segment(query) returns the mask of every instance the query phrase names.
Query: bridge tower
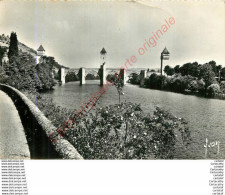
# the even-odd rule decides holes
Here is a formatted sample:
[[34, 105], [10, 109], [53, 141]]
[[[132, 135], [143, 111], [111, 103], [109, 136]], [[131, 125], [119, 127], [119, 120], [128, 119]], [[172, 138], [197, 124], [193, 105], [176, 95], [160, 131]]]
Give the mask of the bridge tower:
[[60, 78], [61, 84], [65, 84], [65, 75], [66, 77], [65, 72], [65, 68], [61, 67], [60, 70]]
[[37, 50], [36, 63], [36, 64], [41, 63], [41, 57], [45, 55], [45, 50], [41, 44]]
[[144, 86], [144, 80], [146, 77], [146, 70], [141, 70], [140, 75], [140, 86]]
[[162, 76], [163, 73], [163, 60], [169, 60], [169, 54], [170, 54], [166, 47], [165, 47], [161, 54], [160, 58], [161, 60], [161, 65], [160, 72]]
[[120, 73], [122, 81], [123, 81], [123, 85], [127, 84], [126, 83], [126, 72], [124, 68], [122, 69], [120, 69]]
[[106, 51], [104, 48], [104, 46], [100, 53], [100, 57], [102, 65], [100, 67], [100, 72], [99, 70], [100, 76], [99, 74], [100, 78], [100, 85], [103, 86], [106, 82], [106, 56], [107, 52]]
[[85, 83], [85, 68], [80, 68], [79, 73], [80, 85], [86, 84]]

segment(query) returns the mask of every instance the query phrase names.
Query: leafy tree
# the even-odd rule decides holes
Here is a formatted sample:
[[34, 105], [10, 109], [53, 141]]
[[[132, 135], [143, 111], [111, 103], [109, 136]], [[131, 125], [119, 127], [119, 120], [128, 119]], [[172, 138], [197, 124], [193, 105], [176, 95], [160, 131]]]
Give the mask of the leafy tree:
[[87, 80], [95, 80], [99, 79], [99, 78], [98, 74], [96, 77], [94, 74], [88, 73], [85, 78]]
[[174, 71], [176, 74], [180, 73], [180, 68], [179, 70], [180, 66], [181, 65], [177, 65], [174, 67]]
[[123, 73], [118, 74], [120, 75], [117, 74], [116, 78], [113, 83], [117, 90], [119, 97], [119, 105], [121, 102], [121, 95], [124, 95], [123, 91], [124, 83], [122, 79], [122, 75], [121, 74]]
[[5, 65], [4, 69], [5, 69], [6, 78], [4, 82], [5, 83], [10, 85], [20, 90], [27, 90], [34, 91], [39, 83], [40, 85], [39, 79], [40, 78], [36, 76], [35, 61], [35, 59], [29, 54], [23, 54], [16, 56], [12, 56], [9, 63]]
[[225, 66], [223, 69], [222, 67], [220, 74], [221, 74], [221, 78], [225, 78]]
[[79, 81], [79, 78], [77, 74], [73, 72], [68, 72], [65, 78], [65, 82]]
[[10, 42], [8, 54], [9, 59], [13, 56], [18, 56], [18, 43], [17, 36], [15, 32], [12, 32], [10, 36]]
[[205, 83], [205, 87], [207, 90], [207, 87], [214, 83], [216, 83], [215, 74], [212, 69], [212, 66], [209, 64], [205, 64], [201, 66], [200, 73], [200, 78], [202, 78]]
[[172, 76], [174, 73], [174, 69], [172, 68], [168, 65], [166, 65], [164, 69], [164, 71], [167, 75]]
[[43, 91], [47, 90], [52, 89], [55, 84], [52, 67], [53, 67], [52, 63], [47, 61], [45, 62], [43, 62], [36, 65], [37, 76], [39, 77], [41, 85], [38, 84], [37, 86], [39, 91], [40, 91], [44, 90]]
[[215, 97], [215, 95], [220, 93], [220, 86], [217, 84], [210, 84], [212, 85], [208, 86], [207, 91], [207, 95], [210, 97]]
[[129, 80], [131, 84], [140, 84], [140, 79], [139, 74], [136, 73], [132, 73], [129, 77], [131, 78]]
[[182, 76], [189, 75], [193, 76], [194, 77], [198, 77], [199, 73], [199, 66], [197, 62], [193, 62], [195, 63], [187, 63], [180, 67], [179, 70], [182, 75]]
[[166, 78], [165, 76], [155, 74], [154, 72], [149, 78], [149, 87], [152, 89], [160, 89], [161, 91], [164, 82]]
[[225, 94], [225, 81], [222, 81], [220, 84], [220, 89], [222, 94]]

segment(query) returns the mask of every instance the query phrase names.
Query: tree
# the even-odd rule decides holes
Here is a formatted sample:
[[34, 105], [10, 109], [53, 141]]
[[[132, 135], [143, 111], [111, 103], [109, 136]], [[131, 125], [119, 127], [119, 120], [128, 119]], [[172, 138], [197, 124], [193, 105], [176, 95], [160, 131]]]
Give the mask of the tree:
[[180, 65], [176, 65], [174, 68], [174, 71], [176, 74], [180, 73]]
[[217, 84], [211, 84], [207, 89], [207, 95], [210, 97], [215, 97], [215, 95], [220, 93], [220, 86]]
[[225, 67], [221, 69], [221, 78], [225, 78]]
[[200, 78], [202, 78], [205, 83], [205, 89], [207, 89], [209, 85], [210, 86], [212, 84], [216, 83], [215, 74], [212, 69], [212, 66], [209, 64], [204, 64], [203, 66], [202, 64], [200, 71], [200, 75], [199, 73]]
[[13, 56], [18, 56], [18, 43], [17, 36], [15, 32], [12, 32], [10, 36], [10, 42], [8, 54], [9, 59]]
[[183, 76], [190, 75], [194, 77], [198, 77], [199, 73], [199, 66], [197, 62], [193, 62], [195, 63], [187, 63], [180, 67], [179, 70], [182, 75]]
[[137, 73], [132, 73], [129, 77], [131, 78], [129, 80], [131, 84], [140, 84], [140, 78], [138, 74]]
[[172, 76], [174, 73], [174, 69], [172, 68], [168, 65], [166, 65], [164, 69], [164, 71], [167, 75]]

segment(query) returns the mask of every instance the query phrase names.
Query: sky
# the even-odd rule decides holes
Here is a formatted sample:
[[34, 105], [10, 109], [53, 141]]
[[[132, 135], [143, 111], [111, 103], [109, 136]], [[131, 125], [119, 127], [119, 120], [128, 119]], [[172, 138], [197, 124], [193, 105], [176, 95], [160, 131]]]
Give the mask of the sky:
[[[36, 50], [41, 43], [46, 51], [47, 55], [55, 57], [56, 61], [65, 66], [72, 68], [78, 68], [82, 67], [91, 68], [99, 68], [101, 64], [100, 56], [100, 52], [103, 47], [107, 50], [106, 62], [107, 68], [118, 68], [124, 65], [125, 61], [133, 55], [138, 59], [133, 68], [160, 68], [160, 55], [165, 45], [170, 53], [170, 59], [164, 63], [173, 67], [178, 64], [181, 65], [188, 62], [195, 62], [204, 63], [214, 60], [219, 64], [225, 66], [225, 7], [223, 1], [199, 2], [151, 2], [145, 1], [127, 2], [123, 1], [105, 2], [96, 1], [92, 2], [88, 2], [70, 1], [66, 2], [42, 1], [0, 1], [0, 34], [4, 34], [9, 35], [12, 31], [16, 32], [19, 41]], [[165, 24], [165, 19], [168, 21], [170, 17], [174, 18], [175, 22], [157, 41], [157, 45], [148, 49], [142, 56], [138, 52], [139, 48], [143, 48], [146, 40], [153, 36], [153, 34]]]

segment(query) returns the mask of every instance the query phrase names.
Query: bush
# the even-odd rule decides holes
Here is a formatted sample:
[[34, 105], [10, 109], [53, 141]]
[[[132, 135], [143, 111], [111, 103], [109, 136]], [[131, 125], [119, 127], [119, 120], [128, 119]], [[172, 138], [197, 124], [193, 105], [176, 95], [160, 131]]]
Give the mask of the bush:
[[123, 103], [120, 105], [111, 105], [103, 108], [99, 108], [94, 112], [90, 112], [81, 118], [74, 115], [76, 122], [72, 123], [72, 128], [66, 128], [64, 137], [69, 140], [85, 159], [148, 159], [152, 158], [165, 159], [172, 159], [174, 154], [175, 146], [177, 139], [176, 134], [180, 133], [184, 143], [188, 144], [190, 136], [190, 132], [187, 126], [187, 122], [183, 119], [179, 119], [167, 112], [159, 108], [156, 109], [153, 115], [145, 115], [138, 104], [128, 103]]
[[79, 78], [77, 74], [73, 72], [68, 72], [65, 78], [65, 82], [79, 81]]
[[10, 59], [9, 63], [5, 64], [4, 67], [4, 71], [0, 71], [2, 75], [1, 82], [7, 84], [16, 88], [20, 90], [36, 91], [36, 90], [40, 91], [45, 90], [52, 89], [55, 84], [52, 73], [52, 68], [49, 64], [45, 63], [40, 64], [36, 65], [36, 60], [29, 54], [27, 54], [22, 52], [17, 56], [12, 56]]
[[225, 94], [225, 81], [222, 81], [220, 84], [220, 89], [222, 94]]
[[87, 80], [99, 80], [101, 78], [97, 75], [96, 77], [94, 74], [88, 73], [85, 78]]
[[215, 95], [220, 93], [220, 86], [217, 84], [211, 84], [207, 89], [207, 96], [211, 97], [215, 97]]
[[178, 140], [183, 142], [185, 147], [190, 143], [190, 132], [188, 128], [187, 123], [184, 119], [175, 117], [168, 112], [156, 107], [154, 114], [145, 114], [141, 109], [140, 105], [129, 102], [107, 106], [106, 107], [93, 109], [89, 111], [84, 115], [80, 117], [68, 110], [54, 104], [51, 98], [44, 94], [35, 93], [31, 94], [26, 92], [25, 93], [53, 123], [57, 128], [62, 128], [65, 120], [70, 121], [70, 129], [68, 126], [64, 126], [65, 131], [63, 135], [78, 151], [85, 159], [168, 159], [172, 159], [174, 155], [175, 145]]
[[136, 84], [134, 85], [139, 84], [140, 84], [140, 78], [139, 74], [135, 73], [133, 73], [128, 77], [130, 77], [129, 82], [132, 84]]
[[149, 87], [152, 89], [159, 89], [161, 90], [163, 86], [164, 82], [166, 78], [165, 76], [155, 74], [154, 72], [149, 78]]

